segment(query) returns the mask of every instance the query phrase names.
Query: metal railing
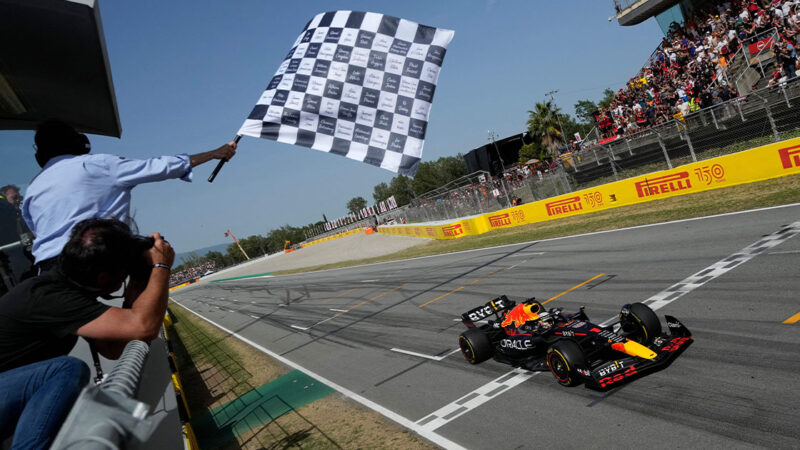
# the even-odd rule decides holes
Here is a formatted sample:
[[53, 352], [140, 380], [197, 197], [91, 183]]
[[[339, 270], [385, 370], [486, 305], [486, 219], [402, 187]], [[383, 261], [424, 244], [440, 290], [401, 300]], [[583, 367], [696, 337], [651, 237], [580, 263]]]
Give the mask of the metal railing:
[[[776, 27], [756, 35], [743, 41], [740, 50], [742, 53], [742, 58], [746, 65], [744, 69], [736, 76], [733, 82], [737, 90], [741, 94], [749, 94], [752, 90], [752, 84], [746, 80], [742, 80], [749, 74], [752, 74], [754, 63], [756, 63], [761, 76], [756, 78], [759, 79], [767, 76], [764, 68], [765, 62], [769, 61], [774, 55], [771, 48], [781, 41]], [[755, 54], [749, 54], [749, 46], [764, 39], [771, 39], [772, 45], [763, 47]], [[764, 58], [768, 54], [772, 55], [768, 58]]]

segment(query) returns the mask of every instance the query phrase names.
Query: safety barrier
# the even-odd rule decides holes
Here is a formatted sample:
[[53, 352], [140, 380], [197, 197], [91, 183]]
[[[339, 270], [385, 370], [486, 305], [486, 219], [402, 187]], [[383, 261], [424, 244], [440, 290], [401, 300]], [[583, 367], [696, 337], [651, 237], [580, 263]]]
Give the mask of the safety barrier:
[[147, 420], [151, 407], [135, 398], [150, 349], [147, 343], [140, 341], [131, 341], [125, 347], [117, 363], [101, 384], [89, 384], [80, 394], [56, 437], [51, 449], [69, 449], [74, 448], [91, 449], [122, 448], [129, 440], [144, 441], [151, 435], [154, 424]]
[[199, 278], [195, 279], [193, 279], [183, 283], [170, 287], [169, 290], [170, 292], [197, 282], [199, 282]]
[[681, 166], [674, 169], [655, 172], [538, 201], [444, 224], [430, 225], [412, 225], [378, 226], [379, 233], [441, 239], [456, 239], [464, 236], [481, 234], [493, 230], [546, 221], [677, 196], [766, 180], [800, 173], [800, 137], [736, 153]]
[[169, 367], [172, 373], [171, 378], [177, 401], [178, 411], [182, 426], [185, 448], [189, 450], [194, 450], [199, 449], [195, 435], [190, 423], [191, 415], [186, 398], [180, 376], [179, 369], [172, 345], [170, 334], [173, 323], [168, 310], [163, 321], [162, 335], [167, 346]]
[[301, 247], [306, 247], [328, 241], [364, 232], [366, 230], [363, 228], [357, 228], [355, 229], [332, 235], [322, 238], [303, 243]]

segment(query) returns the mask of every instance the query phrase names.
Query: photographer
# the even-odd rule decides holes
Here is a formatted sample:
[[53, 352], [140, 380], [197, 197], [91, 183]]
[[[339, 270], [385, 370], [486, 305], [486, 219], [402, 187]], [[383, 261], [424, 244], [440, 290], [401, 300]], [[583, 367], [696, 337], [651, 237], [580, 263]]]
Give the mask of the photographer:
[[[0, 299], [0, 373], [25, 365], [68, 354], [76, 343], [78, 336], [94, 339], [99, 353], [108, 358], [117, 358], [129, 340], [151, 340], [157, 336], [167, 307], [169, 272], [174, 259], [174, 250], [157, 232], [151, 235], [151, 241], [133, 236], [127, 225], [115, 219], [88, 219], [78, 223], [74, 228], [58, 259], [57, 269], [22, 282]], [[112, 307], [97, 301], [97, 297], [107, 297], [120, 289], [128, 275], [143, 266], [151, 270], [139, 296], [126, 300], [123, 308]]]

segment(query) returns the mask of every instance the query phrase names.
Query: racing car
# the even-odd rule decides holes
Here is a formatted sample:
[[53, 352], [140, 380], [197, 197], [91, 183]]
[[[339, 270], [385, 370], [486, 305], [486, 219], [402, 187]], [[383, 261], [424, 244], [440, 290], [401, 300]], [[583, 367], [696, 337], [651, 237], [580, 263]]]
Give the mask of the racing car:
[[587, 387], [598, 390], [607, 390], [649, 373], [664, 369], [693, 342], [690, 331], [674, 317], [665, 315], [669, 333], [663, 333], [658, 316], [644, 303], [625, 304], [621, 309], [618, 321], [605, 325], [591, 323], [582, 305], [576, 313], [564, 313], [562, 308], [546, 309], [532, 297], [518, 304], [504, 295], [462, 314], [461, 320], [468, 329], [459, 335], [459, 346], [468, 363], [478, 364], [492, 358], [499, 362], [533, 371], [550, 371], [558, 383], [564, 386], [574, 386], [584, 383]]

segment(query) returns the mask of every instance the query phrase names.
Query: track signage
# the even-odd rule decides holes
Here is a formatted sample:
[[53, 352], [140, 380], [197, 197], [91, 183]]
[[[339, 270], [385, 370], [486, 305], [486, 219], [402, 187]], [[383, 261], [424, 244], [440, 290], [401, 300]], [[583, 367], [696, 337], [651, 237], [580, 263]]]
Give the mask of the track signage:
[[690, 189], [692, 187], [689, 173], [685, 171], [677, 173], [650, 179], [646, 179], [635, 183], [636, 192], [639, 198], [658, 195], [673, 192]]

